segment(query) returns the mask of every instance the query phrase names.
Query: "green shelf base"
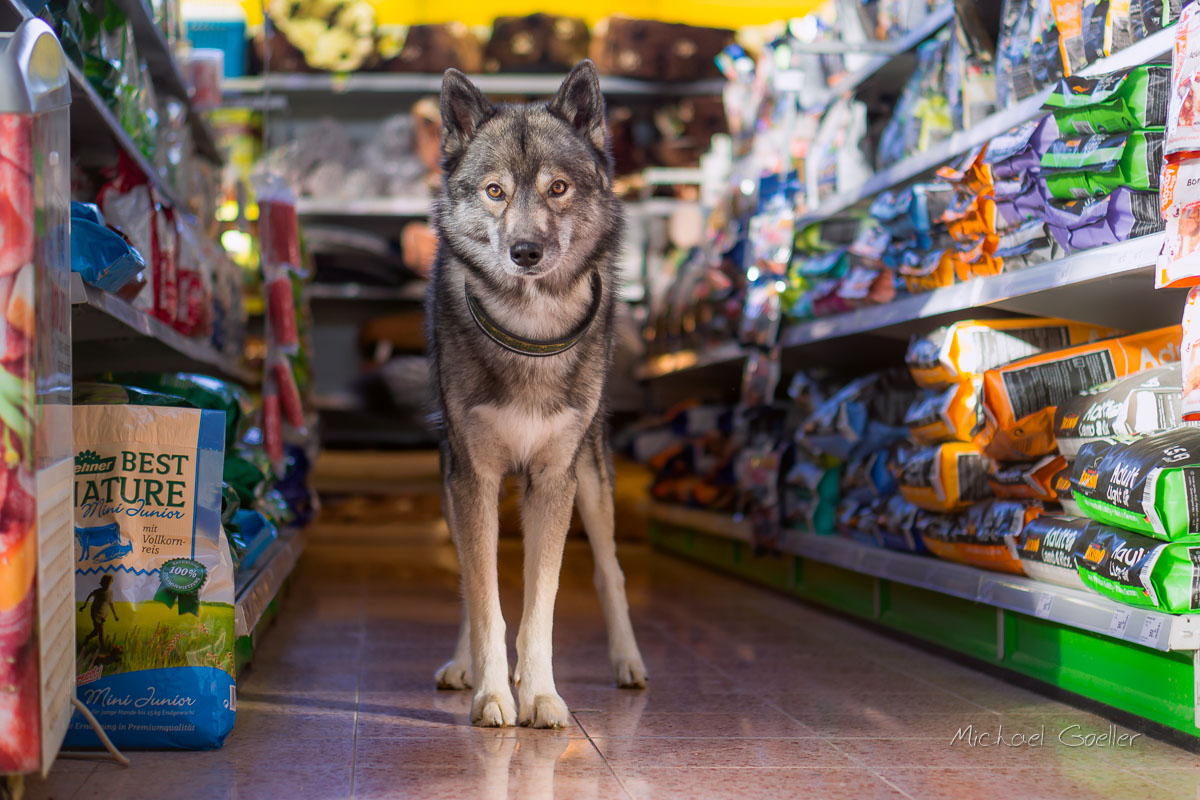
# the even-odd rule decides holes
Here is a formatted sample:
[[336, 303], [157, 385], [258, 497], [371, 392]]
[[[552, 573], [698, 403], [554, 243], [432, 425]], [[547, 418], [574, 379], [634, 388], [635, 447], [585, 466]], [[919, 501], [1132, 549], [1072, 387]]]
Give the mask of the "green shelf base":
[[740, 577], [969, 656], [980, 661], [1037, 680], [1188, 735], [1200, 742], [1196, 708], [1197, 669], [1195, 651], [1162, 651], [936, 591], [859, 573], [799, 556], [755, 554], [750, 544], [652, 520], [650, 528], [652, 543], [659, 548]]

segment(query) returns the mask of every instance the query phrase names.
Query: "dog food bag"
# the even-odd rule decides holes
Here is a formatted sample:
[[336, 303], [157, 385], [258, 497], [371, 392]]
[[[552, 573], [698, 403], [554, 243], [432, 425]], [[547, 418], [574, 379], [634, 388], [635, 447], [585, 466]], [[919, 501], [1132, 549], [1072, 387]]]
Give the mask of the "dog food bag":
[[985, 426], [980, 438], [988, 455], [1000, 461], [1025, 461], [1055, 452], [1054, 417], [1056, 407], [1088, 389], [1142, 370], [1177, 361], [1179, 357], [1180, 327], [1173, 327], [1108, 339], [1032, 356], [988, 371], [984, 379]]
[[1191, 536], [1172, 542], [1166, 542], [1114, 527], [1100, 526], [1090, 541], [1078, 540], [1074, 553], [1074, 562], [1081, 581], [1096, 592], [1119, 602], [1169, 613], [1185, 613], [1200, 610], [1200, 593], [1194, 588], [1200, 585], [1200, 537]]
[[1200, 51], [1200, 11], [1192, 3], [1183, 12], [1175, 31], [1175, 45], [1173, 53], [1173, 70], [1166, 129], [1165, 153], [1169, 156], [1180, 154], [1200, 152]]
[[924, 542], [917, 532], [917, 519], [923, 512], [899, 494], [894, 494], [886, 500], [877, 520], [877, 528], [880, 544], [886, 548], [905, 552], [922, 553], [927, 552]]
[[1149, 64], [1090, 78], [1077, 76], [1063, 77], [1047, 99], [1045, 107], [1051, 109], [1062, 136], [1104, 134], [1139, 130], [1164, 126], [1167, 122], [1171, 67], [1165, 64]]
[[[1004, 463], [989, 459], [988, 464], [989, 484], [993, 493], [997, 498], [1006, 499], [1035, 500], [1053, 503], [1057, 498], [1058, 477], [1068, 473], [1068, 462], [1063, 456], [1051, 455], [1034, 462], [1026, 463]], [[1065, 486], [1069, 492], [1069, 483]]]
[[1130, 0], [1084, 0], [1084, 39], [1085, 57], [1089, 63], [1110, 55], [1131, 45], [1134, 40], [1130, 10]]
[[1028, 576], [1044, 582], [1076, 589], [1086, 588], [1076, 569], [1074, 554], [1077, 548], [1086, 550], [1103, 526], [1089, 519], [1060, 516], [1040, 516], [1027, 523], [1019, 533], [1006, 536], [1006, 540]]
[[1169, 541], [1200, 533], [1200, 428], [1180, 427], [1159, 433], [1115, 439], [1104, 439], [1087, 442], [1079, 450], [1071, 475], [1072, 490], [1077, 504], [1084, 514], [1100, 522], [1118, 526]]
[[1012, 552], [1004, 537], [1013, 535], [1044, 511], [1040, 504], [1015, 501], [994, 500], [973, 506], [964, 513], [956, 516], [937, 519], [938, 515], [928, 515], [921, 530], [921, 537], [929, 551], [942, 559], [986, 569], [1014, 574], [1024, 574], [1021, 562]]
[[[236, 706], [234, 672], [234, 573], [229, 547], [221, 525], [225, 414], [219, 411], [125, 405], [75, 407], [76, 665], [77, 694], [119, 748], [198, 749], [219, 747], [233, 727]], [[69, 747], [94, 747], [100, 745], [88, 724], [76, 714], [66, 741]]]
[[1182, 416], [1182, 366], [1175, 363], [1138, 372], [1127, 377], [1099, 385], [1059, 404], [1054, 415], [1054, 434], [1060, 453], [1073, 458], [1084, 443], [1093, 439], [1156, 432], [1177, 426]]
[[1075, 136], [1058, 140], [1051, 145], [1041, 162], [1043, 183], [1049, 196], [1060, 199], [1070, 199], [1109, 193], [1122, 186], [1137, 190], [1158, 190], [1163, 159], [1163, 133], [1160, 129], [1118, 133]]
[[906, 362], [916, 383], [923, 388], [943, 389], [962, 380], [1015, 360], [1112, 336], [1119, 332], [1114, 329], [1056, 319], [1025, 318], [1019, 319], [961, 321], [912, 340], [906, 355]]
[[928, 390], [910, 407], [904, 422], [910, 426], [910, 436], [920, 444], [934, 444], [947, 441], [971, 442], [983, 422], [981, 396], [982, 380], [977, 377], [951, 385], [945, 390]]
[[1165, 242], [1157, 263], [1156, 276], [1156, 288], [1180, 288], [1200, 285], [1200, 159], [1180, 157], [1179, 160], [1166, 163], [1162, 170], [1160, 198], [1160, 213], [1165, 222], [1166, 233]]
[[898, 458], [897, 477], [900, 492], [908, 501], [925, 510], [946, 513], [963, 510], [973, 503], [990, 497], [991, 493], [987, 480], [986, 462], [978, 447], [972, 443], [953, 442], [940, 445], [902, 450]]
[[1154, 192], [1134, 191], [1121, 186], [1109, 194], [1083, 197], [1070, 200], [1050, 200], [1043, 204], [1043, 217], [1052, 236], [1069, 254], [1124, 241], [1160, 231], [1166, 227], [1159, 209], [1159, 195]]
[[1039, 119], [1032, 120], [992, 139], [989, 143], [984, 155], [984, 163], [989, 165], [995, 182], [1018, 179], [1040, 170], [1042, 154], [1046, 152], [1053, 141], [1059, 138], [1059, 132], [1053, 115], [1047, 115]]

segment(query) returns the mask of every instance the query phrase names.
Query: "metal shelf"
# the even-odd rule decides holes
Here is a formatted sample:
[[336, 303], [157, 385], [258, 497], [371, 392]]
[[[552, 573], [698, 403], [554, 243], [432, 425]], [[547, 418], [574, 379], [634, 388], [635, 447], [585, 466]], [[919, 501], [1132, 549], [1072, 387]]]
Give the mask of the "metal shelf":
[[303, 217], [366, 217], [389, 218], [419, 218], [428, 217], [432, 210], [432, 200], [427, 197], [389, 197], [369, 198], [358, 200], [332, 200], [305, 197], [297, 199], [297, 213]]
[[188, 338], [164, 323], [112, 294], [85, 284], [78, 274], [71, 274], [71, 299], [74, 311], [72, 325], [76, 364], [97, 372], [107, 369], [193, 370], [251, 385], [258, 383], [259, 376], [255, 371], [226, 357], [205, 340]]
[[[441, 91], [442, 75], [421, 73], [355, 73], [343, 74], [321, 73], [278, 74], [226, 79], [222, 85], [226, 96], [262, 94], [267, 91], [289, 94], [324, 94], [335, 95], [364, 94], [381, 94], [415, 96], [436, 95]], [[681, 82], [656, 82], [601, 75], [601, 90], [608, 96], [655, 98], [667, 96], [721, 95], [726, 82], [722, 79]], [[565, 75], [523, 74], [498, 74], [494, 75], [471, 75], [471, 79], [484, 93], [492, 95], [531, 95], [548, 96], [556, 92]], [[393, 113], [396, 109], [381, 105], [380, 113]]]
[[[785, 326], [778, 341], [785, 350], [861, 334], [895, 333], [905, 337], [918, 329], [929, 329], [973, 309], [990, 308], [1036, 315], [1059, 316], [1131, 330], [1145, 329], [1170, 324], [1182, 309], [1182, 292], [1153, 290], [1152, 272], [1165, 235], [1160, 233], [1084, 252], [1030, 268], [972, 280], [929, 292], [907, 296], [893, 302]], [[645, 380], [735, 361], [745, 357], [746, 350], [731, 342], [704, 351], [680, 351], [650, 359], [638, 368], [637, 377]]]
[[235, 579], [235, 637], [249, 636], [255, 629], [271, 601], [277, 596], [284, 582], [292, 572], [303, 550], [305, 532], [294, 529], [285, 529], [280, 532], [280, 538], [273, 543], [262, 556], [258, 568], [247, 573], [237, 575]]
[[[972, 601], [1159, 650], [1200, 650], [1200, 614], [1174, 615], [1119, 604], [1100, 595], [1050, 584], [1019, 576], [1001, 574], [925, 556], [871, 547], [838, 537], [798, 534], [785, 538], [784, 549], [788, 554], [825, 563], [839, 568]], [[747, 542], [746, 523], [727, 515], [652, 502], [648, 515], [656, 521], [739, 542]]]
[[[966, 131], [958, 132], [927, 150], [909, 157], [875, 174], [861, 186], [831, 197], [817, 208], [797, 218], [797, 228], [826, 220], [872, 199], [880, 193], [918, 178], [957, 157], [988, 142], [993, 138], [1042, 114], [1042, 106], [1054, 87], [1050, 87], [1010, 107], [1000, 110]], [[1173, 27], [1158, 32], [1111, 56], [1093, 63], [1080, 72], [1083, 76], [1094, 76], [1138, 65], [1169, 56], [1173, 50], [1175, 34]]]
[[413, 281], [400, 287], [373, 286], [350, 283], [343, 284], [325, 283], [314, 283], [307, 286], [305, 290], [310, 300], [341, 301], [408, 302], [424, 300], [426, 290], [426, 281]]
[[151, 76], [157, 88], [187, 104], [189, 124], [192, 130], [193, 142], [198, 152], [214, 163], [220, 165], [224, 163], [208, 123], [192, 106], [190, 96], [184, 79], [164, 33], [155, 21], [150, 10], [142, 0], [117, 0], [117, 4], [132, 26], [138, 52], [145, 60]]

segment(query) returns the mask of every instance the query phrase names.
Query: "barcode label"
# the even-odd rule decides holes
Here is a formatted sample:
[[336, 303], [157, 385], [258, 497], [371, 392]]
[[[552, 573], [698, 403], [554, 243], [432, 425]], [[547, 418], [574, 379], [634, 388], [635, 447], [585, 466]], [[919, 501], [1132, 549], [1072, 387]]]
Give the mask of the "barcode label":
[[1108, 630], [1110, 634], [1116, 637], [1123, 637], [1126, 631], [1131, 614], [1129, 609], [1122, 608], [1114, 611]]
[[1144, 622], [1139, 637], [1139, 642], [1145, 645], [1152, 646], [1157, 644], [1163, 623], [1163, 617], [1151, 614]]
[[1038, 594], [1037, 604], [1035, 611], [1035, 615], [1040, 618], [1049, 618], [1054, 598], [1053, 594], [1046, 592], [1042, 592]]

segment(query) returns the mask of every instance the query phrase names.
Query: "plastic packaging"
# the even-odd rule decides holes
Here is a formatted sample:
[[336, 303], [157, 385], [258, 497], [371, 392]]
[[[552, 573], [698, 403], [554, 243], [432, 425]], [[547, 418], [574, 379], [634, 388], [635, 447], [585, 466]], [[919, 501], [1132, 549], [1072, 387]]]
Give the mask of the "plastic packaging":
[[971, 443], [952, 442], [924, 448], [903, 450], [899, 455], [896, 475], [900, 493], [906, 500], [925, 510], [944, 513], [964, 510], [973, 503], [992, 497], [987, 480], [986, 462], [978, 447]]
[[1075, 552], [1075, 563], [1081, 580], [1089, 588], [1105, 596], [1126, 604], [1171, 613], [1185, 613], [1200, 610], [1200, 593], [1194, 589], [1200, 582], [1200, 537], [1190, 537], [1169, 543], [1113, 527], [1101, 526], [1090, 542], [1078, 542]]
[[137, 276], [146, 267], [142, 255], [117, 233], [106, 226], [97, 206], [72, 202], [71, 253], [71, 270], [78, 273], [86, 282], [106, 291], [116, 292]]
[[1075, 566], [1075, 551], [1079, 550], [1085, 552], [1103, 526], [1089, 519], [1061, 516], [1040, 516], [1030, 522], [1017, 534], [1006, 537], [1014, 554], [1020, 559], [1023, 569], [1029, 577], [1048, 583], [1078, 589], [1086, 588]]
[[[1084, 443], [1094, 439], [1156, 432], [1177, 426], [1183, 417], [1183, 367], [1176, 363], [1137, 372], [1125, 378], [1108, 382], [1084, 391], [1058, 405], [1054, 416], [1054, 433], [1059, 452], [1073, 458]], [[1184, 358], [1188, 355], [1185, 333]]]

